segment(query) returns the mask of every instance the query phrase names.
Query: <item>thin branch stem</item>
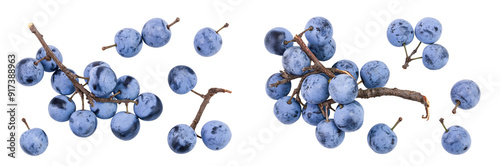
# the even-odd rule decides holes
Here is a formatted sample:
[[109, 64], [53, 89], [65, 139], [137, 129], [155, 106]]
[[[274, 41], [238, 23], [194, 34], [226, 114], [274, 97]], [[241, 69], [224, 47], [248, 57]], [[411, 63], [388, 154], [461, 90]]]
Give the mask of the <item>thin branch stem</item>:
[[169, 29], [170, 31], [170, 27], [179, 22], [180, 20], [180, 19], [178, 16], [173, 22], [166, 26], [168, 30]]
[[452, 111], [453, 114], [456, 114], [456, 111], [458, 107], [461, 103], [459, 100], [456, 100], [456, 103], [454, 109]]
[[444, 120], [445, 119], [441, 118], [439, 120], [446, 132], [448, 132], [449, 131], [444, 124]]
[[30, 128], [28, 124], [29, 123], [27, 123], [25, 118], [22, 118], [22, 123], [23, 121], [28, 129], [29, 131], [30, 129]]
[[204, 95], [193, 90], [190, 91], [201, 97], [202, 98], [204, 98]]
[[[417, 53], [418, 49], [420, 46], [422, 42], [419, 42], [419, 44], [417, 46], [408, 57], [408, 54], [407, 57], [406, 57], [404, 65], [402, 67], [403, 69], [407, 69], [407, 66], [408, 68], [410, 62], [417, 59], [421, 59], [421, 57], [419, 58], [412, 58], [414, 59], [410, 58], [415, 54]], [[406, 50], [406, 46], [404, 44], [405, 48], [405, 52]]]
[[110, 48], [115, 47], [117, 46], [116, 42], [115, 44], [107, 46], [103, 46], [102, 49], [103, 51]]
[[394, 130], [397, 125], [402, 121], [402, 117], [399, 117], [398, 121], [395, 123], [391, 129], [392, 130]]
[[227, 23], [225, 23], [224, 26], [223, 26], [215, 32], [218, 34], [222, 29], [229, 27], [228, 26], [230, 25]]
[[314, 62], [314, 65], [317, 65], [321, 71], [327, 75], [327, 76], [331, 78], [335, 77], [335, 74], [331, 71], [325, 68], [322, 64], [316, 57], [309, 49], [299, 35], [295, 35], [294, 40], [298, 43], [300, 47], [306, 54], [310, 59], [310, 60]]
[[112, 99], [116, 96], [122, 93], [121, 92], [120, 90], [118, 91], [116, 92], [118, 93], [114, 93], [111, 97], [110, 95], [109, 99]]
[[44, 60], [50, 61], [51, 58], [49, 56], [45, 56], [39, 60], [35, 62], [34, 61], [34, 65], [39, 65], [37, 64]]
[[76, 78], [84, 79], [85, 80], [89, 80], [89, 78], [87, 77], [80, 76], [75, 74]]
[[406, 58], [408, 58], [409, 57], [406, 46], [406, 43], [403, 43], [404, 51], [405, 49]]
[[204, 111], [210, 100], [215, 94], [220, 93], [231, 93], [233, 92], [225, 89], [219, 88], [212, 88], [208, 90], [207, 94], [201, 96], [203, 96], [202, 98], [204, 99], [201, 105], [200, 106], [199, 110], [190, 126], [194, 130], [199, 122]]

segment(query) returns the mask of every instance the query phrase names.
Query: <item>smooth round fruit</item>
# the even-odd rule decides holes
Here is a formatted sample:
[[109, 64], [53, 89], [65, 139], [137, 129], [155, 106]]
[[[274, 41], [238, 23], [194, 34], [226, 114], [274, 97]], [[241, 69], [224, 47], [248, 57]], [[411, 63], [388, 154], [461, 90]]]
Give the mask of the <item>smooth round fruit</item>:
[[116, 86], [117, 80], [116, 76], [114, 72], [111, 68], [104, 66], [93, 67], [89, 74], [89, 90], [98, 97], [108, 97], [115, 88]]
[[89, 103], [90, 110], [95, 114], [97, 118], [103, 119], [107, 119], [112, 118], [115, 114], [117, 110], [117, 103], [110, 102], [106, 102], [102, 103], [103, 102], [98, 102], [94, 101], [94, 106], [92, 107]]
[[467, 130], [460, 126], [453, 126], [449, 127], [447, 132], [443, 133], [442, 139], [441, 142], [443, 147], [448, 153], [457, 155], [462, 154], [466, 152], [470, 149], [471, 143], [471, 138]]
[[195, 131], [189, 126], [184, 124], [180, 124], [175, 126], [169, 131], [168, 136], [168, 144], [172, 151], [179, 154], [183, 154], [188, 152], [192, 150], [194, 147], [196, 143], [197, 137]]
[[329, 121], [323, 120], [317, 124], [316, 131], [315, 130], [316, 137], [320, 144], [325, 147], [328, 148], [334, 148], [339, 146], [343, 141], [345, 137], [345, 132], [339, 129], [336, 125], [333, 119], [329, 119]]
[[169, 41], [171, 37], [171, 33], [169, 29], [167, 28], [168, 24], [167, 22], [160, 18], [153, 18], [146, 22], [142, 30], [142, 40], [143, 38], [145, 44], [151, 47], [161, 47], [167, 44]]
[[339, 74], [341, 75], [337, 75], [331, 79], [329, 84], [328, 85], [328, 90], [329, 94], [334, 101], [340, 104], [346, 104], [350, 103], [354, 101], [358, 94], [358, 87], [356, 82], [351, 76], [344, 74]]
[[[106, 62], [100, 61], [95, 61], [87, 65], [84, 71], [84, 77], [90, 78], [88, 77], [90, 77], [89, 74], [91, 69], [98, 66], [105, 66], [111, 68]], [[85, 79], [86, 83], [87, 82], [89, 81]]]
[[332, 37], [333, 33], [332, 25], [331, 24], [326, 18], [320, 17], [314, 17], [308, 21], [305, 27], [305, 29], [306, 29], [312, 26], [313, 28], [312, 30], [305, 32], [305, 36], [309, 43], [317, 45], [322, 45], [329, 41]]
[[182, 65], [178, 65], [170, 70], [168, 77], [168, 81], [169, 85], [172, 90], [173, 91], [178, 94], [185, 94], [192, 90], [196, 85], [197, 83], [197, 77], [195, 73], [190, 67]]
[[[358, 81], [357, 80], [359, 76], [359, 70], [356, 64], [353, 62], [347, 59], [338, 61], [333, 65], [332, 64], [332, 68], [337, 68], [337, 69], [346, 71], [350, 73], [354, 78], [354, 80]], [[336, 75], [341, 74], [339, 73], [333, 73]]]
[[86, 110], [79, 110], [72, 113], [69, 120], [69, 124], [72, 131], [76, 136], [81, 137], [87, 137], [93, 134], [96, 129], [97, 125], [97, 119], [94, 113], [90, 111]]
[[206, 27], [198, 31], [194, 39], [194, 47], [197, 53], [202, 56], [207, 57], [209, 57], [214, 55], [221, 49], [222, 43], [222, 39], [221, 37], [216, 31], [211, 28]]
[[334, 114], [334, 120], [337, 127], [341, 130], [345, 132], [352, 132], [358, 130], [363, 125], [364, 119], [364, 110], [360, 103], [356, 101], [350, 102], [352, 103], [337, 106], [337, 108]]
[[139, 103], [136, 105], [134, 105], [134, 113], [142, 120], [147, 121], [151, 121], [156, 119], [161, 115], [163, 108], [162, 102], [161, 101], [155, 94], [151, 93], [142, 93], [142, 94], [138, 96], [136, 100]]
[[212, 150], [218, 150], [222, 149], [230, 142], [232, 134], [228, 126], [224, 123], [216, 120], [213, 120], [208, 122], [203, 126], [201, 131], [201, 135], [203, 142], [206, 146], [207, 147]]
[[365, 65], [363, 65], [360, 72], [361, 78], [365, 87], [371, 89], [371, 88], [375, 88], [384, 87], [388, 81], [390, 76], [390, 72], [387, 66], [383, 62], [374, 60], [374, 61], [367, 62]]
[[291, 82], [286, 82], [288, 83], [281, 84], [276, 87], [271, 87], [270, 85], [284, 79], [281, 75], [280, 73], [275, 73], [268, 78], [265, 89], [266, 89], [266, 94], [271, 98], [275, 100], [277, 100], [280, 98], [288, 95], [291, 89]]
[[429, 44], [435, 43], [440, 37], [442, 33], [442, 26], [440, 22], [437, 19], [429, 17], [425, 17], [427, 18], [424, 18], [418, 22], [415, 28], [415, 34], [418, 40], [420, 40], [422, 43]]
[[286, 29], [281, 27], [277, 27], [272, 29], [266, 34], [264, 42], [266, 48], [270, 53], [278, 55], [283, 55], [286, 49], [293, 46], [293, 42], [291, 42], [286, 45], [284, 43], [285, 41], [289, 41], [293, 39], [293, 37], [291, 33]]
[[[58, 67], [54, 60], [51, 59], [50, 61], [44, 60], [43, 59], [40, 63], [44, 66], [43, 67], [46, 72], [52, 72], [58, 69]], [[61, 63], [63, 62], [63, 58], [61, 53], [55, 46], [49, 45], [49, 47], [56, 57]], [[42, 46], [37, 52], [36, 56], [36, 60], [39, 60], [47, 56], [45, 50]]]
[[15, 76], [18, 83], [25, 86], [32, 86], [40, 82], [43, 77], [44, 73], [44, 68], [43, 66], [40, 62], [36, 65], [33, 63], [37, 61], [36, 60], [32, 58], [25, 58], [20, 61], [17, 64], [15, 68]]
[[311, 64], [309, 57], [299, 48], [301, 47], [294, 46], [289, 48], [284, 52], [282, 59], [282, 64], [286, 72], [289, 73], [293, 75], [300, 76], [308, 72], [306, 71], [302, 71], [304, 67], [309, 67]]
[[76, 108], [74, 101], [63, 95], [58, 95], [53, 98], [50, 102], [48, 106], [48, 109], [50, 117], [55, 120], [59, 122], [63, 122], [68, 121], [72, 113], [75, 112]]
[[301, 88], [301, 94], [304, 100], [312, 104], [318, 104], [323, 102], [327, 100], [329, 96], [328, 91], [328, 79], [323, 76], [319, 74], [314, 74], [307, 77], [306, 77], [302, 83]]
[[391, 130], [391, 128], [385, 124], [379, 123], [371, 128], [368, 134], [367, 139], [369, 147], [375, 152], [381, 154], [385, 154], [391, 151], [396, 147], [397, 143], [397, 137], [393, 130]]
[[[306, 103], [306, 105], [303, 110], [302, 112], [302, 116], [305, 122], [311, 125], [316, 126], [317, 126], [318, 123], [326, 119], [324, 115], [322, 113], [318, 105], [316, 104], [314, 104]], [[325, 106], [324, 111], [327, 111], [327, 114], [330, 115], [330, 109], [326, 109], [326, 107]]]
[[390, 43], [394, 46], [399, 47], [403, 46], [403, 44], [407, 45], [411, 43], [414, 37], [414, 31], [412, 25], [407, 21], [403, 19], [396, 19], [390, 23], [388, 28], [387, 29], [387, 37]]
[[458, 107], [462, 109], [470, 109], [477, 105], [479, 101], [481, 95], [480, 90], [478, 86], [474, 81], [470, 80], [462, 80], [456, 83], [455, 83], [451, 90], [450, 96], [452, 101], [454, 105], [459, 101], [460, 101], [460, 105]]
[[300, 118], [301, 112], [301, 107], [299, 103], [293, 97], [290, 104], [287, 103], [290, 98], [290, 96], [285, 96], [276, 101], [275, 105], [273, 110], [274, 114], [279, 121], [284, 124], [291, 124], [295, 122]]
[[132, 113], [128, 113], [123, 111], [122, 112], [118, 112], [112, 119], [110, 124], [112, 132], [116, 137], [120, 139], [125, 141], [133, 139], [138, 133], [140, 129], [140, 122], [136, 115]]
[[116, 50], [120, 56], [128, 58], [132, 57], [138, 54], [142, 48], [142, 37], [140, 33], [134, 29], [129, 28], [125, 28], [119, 31], [118, 31], [116, 35], [115, 36], [114, 41], [116, 45]]
[[48, 145], [48, 138], [45, 132], [41, 129], [37, 128], [36, 128], [31, 129], [26, 131], [21, 135], [20, 142], [19, 142], [23, 151], [27, 154], [32, 156], [36, 156], [41, 154], [47, 149]]
[[318, 60], [322, 61], [326, 61], [332, 58], [336, 51], [336, 44], [334, 39], [332, 38], [331, 37], [328, 41], [323, 44], [320, 45], [309, 43], [308, 46], [311, 51], [315, 56]]
[[[52, 88], [58, 93], [62, 95], [68, 95], [72, 94], [75, 90], [75, 86], [73, 84], [64, 72], [59, 69], [52, 73], [51, 82]], [[71, 73], [76, 74], [73, 70], [69, 69], [68, 69]], [[76, 79], [77, 83], [79, 81], [77, 77]]]
[[425, 67], [432, 70], [436, 70], [440, 69], [446, 65], [448, 61], [449, 57], [448, 50], [447, 52], [446, 48], [438, 44], [430, 44], [424, 48], [422, 56], [422, 61]]
[[135, 100], [139, 94], [140, 90], [140, 87], [138, 82], [135, 78], [131, 76], [126, 75], [117, 79], [117, 83], [115, 88], [114, 91], [115, 94], [119, 92], [117, 91], [120, 91], [120, 94], [116, 95], [115, 97], [120, 100], [125, 100], [123, 99], [130, 100]]

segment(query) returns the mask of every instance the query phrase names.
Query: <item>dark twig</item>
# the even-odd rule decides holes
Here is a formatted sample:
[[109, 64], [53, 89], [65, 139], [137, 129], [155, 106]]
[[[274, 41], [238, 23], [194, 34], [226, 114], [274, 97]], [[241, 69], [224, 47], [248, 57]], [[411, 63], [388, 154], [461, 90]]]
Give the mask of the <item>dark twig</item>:
[[327, 76], [331, 78], [335, 77], [334, 73], [331, 71], [325, 68], [322, 64], [316, 57], [309, 49], [301, 38], [301, 36], [295, 35], [294, 40], [298, 43], [300, 47], [306, 54], [314, 63], [314, 65], [317, 65], [321, 71], [327, 75]]
[[190, 126], [194, 130], [196, 127], [205, 109], [211, 98], [212, 97], [216, 94], [219, 93], [233, 93], [230, 91], [225, 89], [217, 88], [212, 88], [208, 90], [207, 94], [203, 95], [198, 95], [204, 99], [199, 109], [197, 114], [192, 123]]

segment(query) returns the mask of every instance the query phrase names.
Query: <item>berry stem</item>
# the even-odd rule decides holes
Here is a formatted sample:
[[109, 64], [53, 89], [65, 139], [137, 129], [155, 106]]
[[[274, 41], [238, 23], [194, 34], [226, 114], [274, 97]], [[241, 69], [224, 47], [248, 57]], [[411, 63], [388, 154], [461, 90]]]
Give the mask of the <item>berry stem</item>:
[[[412, 58], [414, 59], [410, 58], [415, 54], [417, 53], [418, 49], [420, 46], [422, 42], [419, 42], [419, 44], [417, 46], [408, 57], [408, 54], [407, 57], [406, 57], [404, 65], [402, 67], [403, 69], [407, 69], [407, 66], [408, 68], [410, 62], [414, 60], [421, 59], [421, 57], [417, 58]], [[406, 52], [406, 47], [404, 43], [405, 49]]]
[[87, 77], [80, 76], [75, 74], [75, 76], [76, 78], [74, 79], [79, 78], [86, 80], [89, 80], [89, 78]]
[[320, 110], [325, 118], [325, 121], [327, 122], [331, 121], [329, 119], [328, 111], [328, 107], [325, 111], [325, 108], [324, 110], [322, 104], [318, 104], [318, 106], [320, 109]]
[[24, 123], [28, 129], [29, 131], [30, 129], [30, 128], [28, 124], [29, 123], [27, 123], [25, 118], [22, 118], [22, 122], [24, 122]]
[[446, 132], [448, 132], [449, 131], [444, 124], [444, 120], [445, 119], [441, 118], [439, 120]]
[[73, 96], [79, 92], [76, 91], [74, 92], [73, 93], [69, 98], [69, 101], [72, 101], [72, 98], [75, 97]]
[[193, 90], [190, 91], [194, 93], [202, 98], [204, 98], [204, 95], [200, 93]]
[[199, 110], [190, 126], [194, 130], [199, 122], [204, 111], [210, 100], [215, 94], [220, 93], [232, 93], [232, 91], [220, 88], [210, 88], [207, 93], [208, 94], [203, 95], [199, 95], [204, 99], [200, 106]]
[[107, 46], [103, 46], [102, 49], [103, 51], [110, 48], [115, 47], [117, 46], [116, 42], [115, 44]]
[[37, 64], [44, 60], [50, 61], [51, 58], [47, 56], [45, 56], [39, 60], [35, 62], [34, 61], [34, 65], [39, 65]]
[[396, 126], [402, 121], [402, 117], [399, 117], [398, 121], [395, 123], [391, 129], [393, 131]]
[[116, 96], [122, 93], [121, 92], [120, 90], [118, 91], [116, 92], [118, 93], [114, 93], [111, 97], [110, 95], [109, 99], [112, 99]]
[[178, 16], [172, 23], [166, 26], [168, 30], [169, 29], [170, 31], [170, 27], [179, 22], [180, 20], [180, 19]]
[[129, 103], [125, 103], [126, 109], [126, 113], [128, 114], [129, 113], [128, 104]]
[[225, 23], [224, 26], [223, 26], [215, 32], [218, 34], [222, 29], [229, 27], [228, 26], [230, 25], [227, 23]]
[[406, 58], [408, 58], [409, 57], [406, 46], [406, 43], [403, 43], [404, 51], [405, 49]]
[[456, 103], [454, 109], [452, 111], [453, 114], [456, 114], [456, 111], [458, 107], [461, 103], [459, 100], [456, 100]]

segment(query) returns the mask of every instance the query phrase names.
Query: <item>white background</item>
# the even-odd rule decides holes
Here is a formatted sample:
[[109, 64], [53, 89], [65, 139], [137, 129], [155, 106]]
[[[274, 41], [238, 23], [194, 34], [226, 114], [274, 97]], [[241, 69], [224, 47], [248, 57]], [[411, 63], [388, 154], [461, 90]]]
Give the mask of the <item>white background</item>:
[[[89, 138], [79, 138], [72, 133], [67, 122], [61, 123], [51, 119], [47, 110], [48, 102], [57, 95], [50, 85], [50, 73], [46, 73], [41, 83], [31, 87], [18, 86], [18, 135], [26, 130], [20, 119], [25, 116], [31, 127], [41, 127], [49, 136], [49, 147], [42, 155], [34, 157], [26, 155], [18, 146], [16, 159], [7, 158], [5, 152], [6, 142], [2, 143], [2, 165], [156, 165], [366, 165], [474, 165], [479, 163], [498, 164], [499, 134], [498, 130], [500, 79], [498, 68], [499, 11], [494, 1], [423, 1], [401, 0], [363, 1], [282, 1], [207, 0], [189, 1], [116, 1], [30, 0], [3, 2], [0, 8], [1, 22], [1, 54], [14, 51], [18, 53], [18, 60], [28, 57], [34, 57], [41, 45], [28, 29], [28, 22], [34, 22], [48, 43], [57, 47], [62, 53], [65, 65], [82, 75], [85, 66], [92, 61], [101, 60], [111, 65], [118, 77], [124, 75], [131, 75], [139, 81], [142, 92], [152, 92], [159, 96], [164, 104], [163, 113], [157, 120], [149, 122], [141, 121], [141, 129], [137, 137], [130, 141], [121, 141], [112, 134], [109, 127], [110, 120], [99, 120], [96, 132]], [[386, 86], [418, 91], [426, 95], [431, 103], [431, 117], [428, 122], [420, 118], [424, 111], [422, 104], [394, 97], [383, 97], [371, 99], [359, 99], [365, 110], [364, 125], [356, 132], [347, 134], [342, 144], [334, 149], [326, 149], [319, 144], [314, 133], [315, 128], [305, 123], [302, 119], [291, 125], [281, 125], [271, 112], [275, 101], [267, 97], [264, 86], [268, 77], [282, 69], [280, 57], [268, 53], [263, 44], [264, 37], [268, 30], [278, 26], [286, 28], [295, 34], [303, 30], [307, 21], [314, 16], [323, 16], [331, 21], [334, 31], [333, 36], [337, 43], [337, 52], [331, 60], [323, 63], [329, 68], [337, 60], [350, 59], [357, 63], [358, 67], [371, 60], [380, 60], [386, 63], [392, 73]], [[200, 132], [202, 125], [209, 120], [219, 120], [228, 124], [233, 134], [232, 140], [224, 150], [211, 151], [199, 140], [193, 150], [187, 154], [179, 155], [171, 151], [167, 142], [167, 133], [175, 125], [183, 123], [189, 125], [203, 100], [194, 94], [178, 95], [169, 90], [167, 76], [170, 69], [180, 64], [190, 66], [198, 75], [198, 83], [194, 90], [204, 93], [211, 87], [220, 87], [232, 90], [233, 94], [218, 94], [212, 98], [196, 131]], [[404, 51], [389, 44], [386, 37], [386, 28], [393, 19], [404, 18], [414, 25], [424, 17], [435, 17], [443, 24], [443, 33], [438, 43], [446, 47], [450, 55], [448, 63], [443, 69], [435, 71], [427, 70], [420, 60], [412, 62], [407, 70], [400, 68], [404, 61]], [[102, 52], [101, 46], [112, 44], [116, 31], [128, 27], [140, 31], [145, 22], [154, 17], [160, 17], [170, 23], [177, 17], [181, 18], [180, 22], [171, 28], [173, 37], [166, 46], [154, 49], [144, 44], [140, 54], [132, 58], [123, 58], [113, 49]], [[369, 128], [378, 123], [386, 123], [391, 127], [400, 115], [404, 121], [395, 129], [398, 139], [397, 147], [387, 155], [376, 154], [368, 146], [366, 139]], [[449, 93], [452, 85], [462, 79], [472, 79], [480, 86], [482, 95], [479, 104], [470, 110], [459, 110], [455, 116], [451, 114], [452, 104]], [[467, 153], [457, 156], [449, 154], [443, 149], [440, 142], [443, 129], [437, 120], [444, 116], [446, 125], [460, 125], [467, 129], [472, 138], [472, 146]], [[231, 26], [222, 31], [223, 45], [219, 53], [209, 58], [198, 56], [193, 47], [193, 39], [197, 31], [204, 27], [220, 28], [227, 21]], [[7, 113], [1, 113], [2, 135], [2, 140], [7, 137]], [[2, 59], [1, 76], [6, 77], [6, 59]], [[411, 51], [418, 43], [417, 38], [408, 46]], [[6, 101], [6, 90], [2, 89], [1, 101]], [[44, 7], [47, 2], [52, 5], [48, 10]], [[416, 55], [420, 57], [423, 46]], [[125, 110], [122, 104], [118, 111]], [[298, 84], [294, 80], [292, 88]]]

